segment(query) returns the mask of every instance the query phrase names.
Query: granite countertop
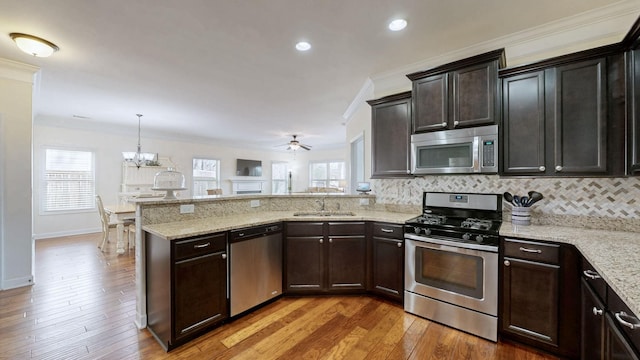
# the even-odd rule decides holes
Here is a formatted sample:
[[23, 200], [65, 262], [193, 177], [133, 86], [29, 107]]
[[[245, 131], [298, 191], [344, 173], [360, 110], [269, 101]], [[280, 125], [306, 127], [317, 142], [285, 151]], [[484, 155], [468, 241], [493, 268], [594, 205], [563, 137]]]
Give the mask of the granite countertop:
[[592, 265], [614, 291], [636, 315], [640, 315], [640, 233], [618, 231], [598, 230], [580, 228], [544, 225], [535, 225], [525, 226], [513, 225], [509, 222], [504, 222], [500, 230], [500, 235], [502, 236], [551, 241], [561, 243], [573, 244]]
[[198, 219], [148, 225], [143, 225], [143, 230], [162, 237], [168, 240], [172, 240], [247, 227], [267, 224], [275, 222], [286, 221], [375, 221], [402, 224], [407, 220], [419, 214], [404, 213], [384, 211], [347, 211], [355, 215], [339, 216], [294, 216], [292, 211], [266, 211], [264, 212], [259, 212], [210, 218]]

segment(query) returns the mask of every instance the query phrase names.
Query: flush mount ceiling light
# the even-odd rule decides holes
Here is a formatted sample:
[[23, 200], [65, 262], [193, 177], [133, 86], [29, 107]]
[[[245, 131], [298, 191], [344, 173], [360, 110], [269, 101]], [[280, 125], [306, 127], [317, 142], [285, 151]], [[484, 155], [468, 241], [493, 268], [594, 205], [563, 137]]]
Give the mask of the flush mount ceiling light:
[[138, 137], [137, 152], [122, 152], [123, 157], [125, 161], [133, 163], [138, 169], [140, 166], [145, 165], [149, 162], [156, 160], [157, 154], [151, 153], [145, 153], [141, 152], [140, 135], [140, 126], [141, 128], [140, 121], [143, 114], [135, 114], [138, 118]]
[[307, 51], [311, 49], [311, 44], [305, 41], [299, 41], [295, 46], [298, 51], [303, 51], [301, 52]]
[[55, 52], [59, 50], [59, 47], [52, 43], [44, 39], [31, 35], [19, 33], [10, 33], [9, 35], [14, 41], [20, 50], [28, 54], [38, 57], [46, 57], [51, 56]]
[[407, 25], [407, 21], [403, 19], [395, 19], [389, 23], [388, 28], [392, 31], [399, 31], [404, 29]]

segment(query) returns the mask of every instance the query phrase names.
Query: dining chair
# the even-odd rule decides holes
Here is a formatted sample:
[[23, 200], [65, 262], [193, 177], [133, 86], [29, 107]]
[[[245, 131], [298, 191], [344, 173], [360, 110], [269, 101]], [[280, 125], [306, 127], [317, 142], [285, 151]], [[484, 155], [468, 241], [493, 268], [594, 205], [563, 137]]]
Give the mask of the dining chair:
[[[99, 243], [98, 246], [104, 253], [106, 245], [109, 241], [109, 236], [110, 228], [117, 227], [118, 223], [116, 222], [111, 222], [109, 216], [104, 209], [104, 206], [100, 196], [96, 194], [95, 198], [98, 209], [100, 216], [102, 227], [102, 238]], [[124, 220], [123, 224], [125, 233], [130, 244], [129, 234], [130, 230], [130, 225], [135, 223], [134, 219], [130, 220]]]

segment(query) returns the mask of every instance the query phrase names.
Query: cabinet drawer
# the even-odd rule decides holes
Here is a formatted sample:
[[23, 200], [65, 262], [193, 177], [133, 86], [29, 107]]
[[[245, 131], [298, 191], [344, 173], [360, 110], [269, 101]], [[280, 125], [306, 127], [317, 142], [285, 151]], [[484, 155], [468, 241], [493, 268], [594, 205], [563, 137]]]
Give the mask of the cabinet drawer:
[[390, 238], [397, 239], [403, 239], [403, 225], [396, 224], [382, 223], [373, 223], [373, 236], [378, 237]]
[[598, 273], [592, 265], [583, 257], [582, 259], [581, 272], [581, 276], [585, 281], [588, 286], [596, 293], [600, 301], [606, 304], [606, 290], [607, 286], [604, 280]]
[[365, 222], [329, 222], [329, 236], [345, 235], [344, 236], [354, 235], [365, 236]]
[[226, 233], [219, 233], [221, 234], [212, 235], [189, 239], [177, 241], [174, 244], [174, 252], [176, 261], [184, 259], [203, 255], [220, 251], [225, 251], [226, 247]]
[[286, 235], [289, 236], [299, 237], [310, 236], [323, 236], [323, 222], [288, 222], [286, 225]]
[[549, 263], [558, 264], [559, 262], [559, 252], [560, 246], [555, 244], [541, 243], [521, 240], [511, 239], [504, 239], [504, 256]]

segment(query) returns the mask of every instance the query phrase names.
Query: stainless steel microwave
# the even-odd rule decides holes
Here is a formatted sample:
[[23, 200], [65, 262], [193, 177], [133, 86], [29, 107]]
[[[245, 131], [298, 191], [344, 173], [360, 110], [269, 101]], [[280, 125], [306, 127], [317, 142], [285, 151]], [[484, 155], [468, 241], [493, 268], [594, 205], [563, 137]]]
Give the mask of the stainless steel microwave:
[[415, 134], [411, 136], [411, 162], [412, 174], [418, 175], [423, 174], [453, 174], [476, 173], [498, 173], [498, 125], [485, 126]]

